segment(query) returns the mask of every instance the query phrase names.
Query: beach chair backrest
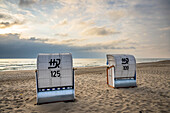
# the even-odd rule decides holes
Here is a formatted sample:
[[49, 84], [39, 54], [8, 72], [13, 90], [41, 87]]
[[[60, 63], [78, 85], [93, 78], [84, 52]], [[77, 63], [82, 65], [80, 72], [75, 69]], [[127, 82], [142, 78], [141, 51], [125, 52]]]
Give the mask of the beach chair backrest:
[[129, 77], [133, 77], [135, 76], [136, 68], [136, 61], [134, 56], [132, 55], [116, 54], [109, 54], [107, 55], [108, 65], [111, 66], [113, 65], [114, 67], [114, 78], [118, 78]]
[[57, 54], [39, 54], [38, 57], [37, 62], [38, 80], [38, 84], [39, 88], [57, 87], [70, 86], [74, 85], [73, 84], [73, 78], [72, 67], [73, 69], [72, 62], [72, 57], [70, 53], [59, 53]]
[[53, 54], [39, 54], [37, 58], [37, 64], [36, 77], [37, 95], [37, 104], [47, 103], [51, 102], [62, 101], [70, 101], [74, 100], [75, 96], [74, 76], [74, 72], [73, 68], [72, 57], [71, 53], [57, 53]]

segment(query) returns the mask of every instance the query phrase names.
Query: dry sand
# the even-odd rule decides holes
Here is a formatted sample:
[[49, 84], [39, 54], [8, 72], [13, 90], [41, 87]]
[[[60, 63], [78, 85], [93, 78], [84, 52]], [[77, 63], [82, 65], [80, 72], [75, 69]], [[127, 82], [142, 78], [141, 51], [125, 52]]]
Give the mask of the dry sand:
[[13, 112], [11, 113], [20, 112], [30, 112], [34, 113], [38, 112], [42, 113], [53, 112], [58, 113], [56, 112], [62, 113], [79, 112], [77, 113], [86, 112], [101, 112], [106, 113], [115, 112], [119, 113], [124, 112], [130, 112], [137, 113], [142, 112], [146, 113], [151, 112], [165, 112], [170, 113], [170, 61], [160, 61], [162, 62], [151, 63], [147, 63], [137, 64], [137, 83], [138, 87], [134, 88], [124, 88], [114, 89], [107, 86], [106, 81], [106, 67], [79, 68], [76, 71], [75, 75], [76, 95], [76, 102], [62, 102], [54, 103], [39, 105], [35, 105], [36, 101], [36, 94], [35, 75], [35, 71], [16, 71], [0, 72], [0, 113], [7, 112]]

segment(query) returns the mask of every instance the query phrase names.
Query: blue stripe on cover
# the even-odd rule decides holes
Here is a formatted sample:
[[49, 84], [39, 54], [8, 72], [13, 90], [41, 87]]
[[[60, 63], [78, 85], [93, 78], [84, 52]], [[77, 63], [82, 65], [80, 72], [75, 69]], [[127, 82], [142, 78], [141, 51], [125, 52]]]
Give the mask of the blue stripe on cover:
[[73, 87], [71, 86], [68, 86], [66, 87], [53, 88], [39, 88], [38, 91], [39, 92], [51, 91], [55, 91], [64, 90], [73, 89]]

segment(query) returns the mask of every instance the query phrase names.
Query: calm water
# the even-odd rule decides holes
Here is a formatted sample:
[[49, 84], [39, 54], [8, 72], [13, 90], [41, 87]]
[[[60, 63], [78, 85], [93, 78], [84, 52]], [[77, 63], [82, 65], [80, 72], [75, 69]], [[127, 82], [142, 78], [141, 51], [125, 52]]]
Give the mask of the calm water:
[[[0, 71], [4, 71], [19, 70], [35, 70], [36, 68], [36, 59], [0, 59]], [[86, 59], [73, 59], [73, 66], [76, 67], [83, 67], [98, 66], [102, 66], [106, 65], [106, 59], [90, 59], [84, 58]], [[137, 58], [137, 63], [148, 62], [154, 62], [164, 60], [170, 60], [170, 58]]]

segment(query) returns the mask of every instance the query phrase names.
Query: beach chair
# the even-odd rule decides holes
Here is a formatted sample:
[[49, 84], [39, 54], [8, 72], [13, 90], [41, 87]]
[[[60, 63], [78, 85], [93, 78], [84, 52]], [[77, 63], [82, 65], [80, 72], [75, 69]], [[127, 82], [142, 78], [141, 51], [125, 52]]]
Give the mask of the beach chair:
[[74, 75], [74, 71], [72, 61], [72, 57], [71, 53], [58, 53], [54, 54], [39, 54], [37, 58], [37, 63], [36, 78], [37, 104], [41, 104], [46, 103], [60, 101], [74, 101], [75, 95]]
[[107, 82], [108, 86], [112, 87], [113, 88], [130, 87], [134, 87], [138, 86], [136, 84], [136, 61], [134, 56], [132, 55], [115, 54], [108, 54], [106, 55], [107, 57], [107, 65], [108, 63], [107, 72]]

